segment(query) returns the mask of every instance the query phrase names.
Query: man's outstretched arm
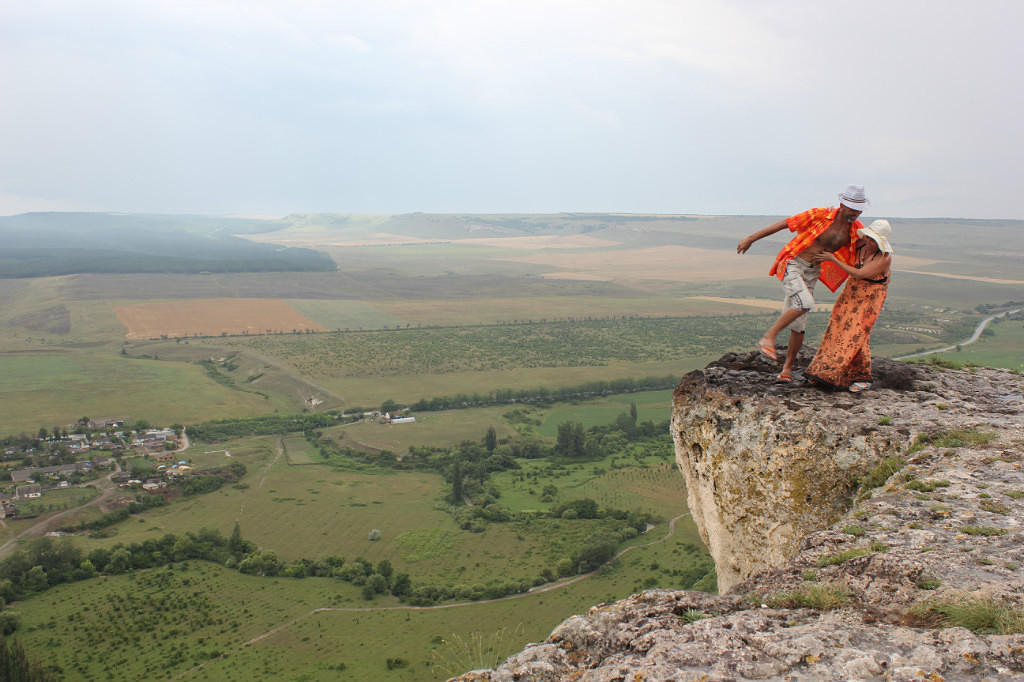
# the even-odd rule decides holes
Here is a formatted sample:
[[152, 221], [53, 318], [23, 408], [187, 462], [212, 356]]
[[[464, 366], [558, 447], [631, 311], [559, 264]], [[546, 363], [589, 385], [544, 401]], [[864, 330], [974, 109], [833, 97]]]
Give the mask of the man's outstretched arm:
[[743, 254], [752, 246], [754, 242], [788, 228], [787, 220], [784, 219], [772, 224], [740, 240], [737, 249], [737, 254]]

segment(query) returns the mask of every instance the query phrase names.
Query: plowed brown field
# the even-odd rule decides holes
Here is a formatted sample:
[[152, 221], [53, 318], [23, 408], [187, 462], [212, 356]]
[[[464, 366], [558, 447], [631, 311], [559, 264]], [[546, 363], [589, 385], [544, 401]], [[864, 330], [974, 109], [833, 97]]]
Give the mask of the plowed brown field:
[[282, 299], [231, 298], [227, 299], [205, 299], [116, 306], [114, 312], [118, 319], [128, 330], [126, 339], [174, 338], [179, 337], [301, 332], [308, 331], [327, 331], [325, 328], [301, 315]]

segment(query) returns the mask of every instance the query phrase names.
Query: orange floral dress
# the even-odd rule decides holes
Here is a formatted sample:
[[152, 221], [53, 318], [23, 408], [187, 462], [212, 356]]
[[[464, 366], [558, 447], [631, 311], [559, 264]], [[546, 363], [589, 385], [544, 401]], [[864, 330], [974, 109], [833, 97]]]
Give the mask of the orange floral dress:
[[876, 279], [849, 278], [833, 309], [828, 325], [817, 352], [804, 374], [808, 378], [834, 388], [846, 389], [855, 382], [871, 382], [870, 332], [882, 309], [887, 293], [889, 276], [885, 275]]

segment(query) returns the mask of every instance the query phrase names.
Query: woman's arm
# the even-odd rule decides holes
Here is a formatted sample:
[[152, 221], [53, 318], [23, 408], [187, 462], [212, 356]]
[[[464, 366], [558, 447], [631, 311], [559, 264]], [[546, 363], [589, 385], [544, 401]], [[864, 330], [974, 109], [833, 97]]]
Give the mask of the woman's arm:
[[887, 273], [891, 267], [892, 258], [890, 254], [878, 253], [860, 268], [855, 268], [839, 260], [833, 253], [823, 252], [820, 256], [819, 262], [827, 260], [834, 263], [850, 276], [861, 279], [876, 277], [881, 274]]

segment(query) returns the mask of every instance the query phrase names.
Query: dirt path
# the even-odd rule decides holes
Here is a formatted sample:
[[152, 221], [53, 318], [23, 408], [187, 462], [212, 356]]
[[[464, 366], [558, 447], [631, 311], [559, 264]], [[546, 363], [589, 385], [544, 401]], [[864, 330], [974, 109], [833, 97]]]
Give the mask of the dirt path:
[[120, 467], [115, 465], [115, 471], [102, 480], [102, 485], [99, 495], [78, 506], [67, 509], [51, 516], [47, 516], [34, 523], [24, 530], [7, 540], [0, 548], [0, 558], [4, 557], [16, 549], [24, 539], [42, 536], [48, 532], [67, 516], [94, 505], [102, 505], [110, 501], [118, 491], [118, 487], [110, 478], [119, 471]]
[[[277, 453], [275, 457], [266, 467], [256, 489], [262, 489], [271, 470], [277, 463], [285, 452], [284, 439], [282, 435], [277, 442]], [[236, 523], [240, 520], [245, 510], [245, 502], [243, 501], [238, 514], [236, 517]]]
[[[493, 599], [427, 606], [416, 606], [404, 605], [380, 607], [317, 607], [245, 642], [233, 650], [238, 651], [283, 631], [318, 613], [325, 612], [351, 612], [355, 613], [381, 611], [425, 611], [471, 607], [523, 598], [534, 595], [564, 588], [592, 577], [605, 567], [632, 550], [664, 542], [674, 535], [676, 521], [689, 516], [689, 512], [684, 512], [670, 520], [667, 533], [662, 537], [643, 544], [633, 545], [625, 548], [595, 570], [560, 582], [550, 584], [521, 593]], [[229, 654], [224, 655], [211, 659], [170, 679], [175, 680], [182, 679], [202, 669], [208, 665], [219, 661]]]

